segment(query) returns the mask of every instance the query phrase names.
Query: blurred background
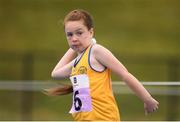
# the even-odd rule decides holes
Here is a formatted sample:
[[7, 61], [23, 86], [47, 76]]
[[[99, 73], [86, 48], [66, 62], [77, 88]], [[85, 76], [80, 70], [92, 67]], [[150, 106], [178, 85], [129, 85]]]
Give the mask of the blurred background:
[[[157, 82], [176, 82], [180, 81], [180, 0], [0, 0], [0, 86], [0, 120], [72, 120], [71, 114], [68, 114], [71, 104], [71, 95], [55, 97], [49, 97], [36, 90], [21, 90], [14, 89], [15, 85], [11, 86], [14, 88], [5, 87], [2, 83], [23, 82], [34, 82], [36, 81], [44, 83], [48, 81], [59, 83], [63, 81], [56, 81], [52, 80], [50, 75], [53, 68], [66, 51], [68, 47], [63, 29], [62, 23], [65, 15], [70, 11], [78, 8], [87, 10], [93, 15], [95, 27], [95, 37], [98, 43], [108, 48], [126, 67], [131, 73], [141, 81], [148, 82], [148, 81]], [[160, 103], [159, 110], [153, 114], [146, 116], [144, 114], [143, 105], [142, 101], [133, 94], [120, 92], [121, 88], [115, 86], [116, 90], [115, 94], [121, 114], [121, 119], [124, 121], [157, 120], [155, 121], [176, 120], [180, 120], [180, 93], [178, 93], [180, 86], [152, 86], [159, 90], [152, 94]], [[114, 81], [120, 80], [114, 74], [111, 79]], [[164, 94], [160, 93], [164, 90], [170, 91]], [[65, 82], [69, 82], [68, 78]], [[144, 86], [148, 89], [149, 86]]]

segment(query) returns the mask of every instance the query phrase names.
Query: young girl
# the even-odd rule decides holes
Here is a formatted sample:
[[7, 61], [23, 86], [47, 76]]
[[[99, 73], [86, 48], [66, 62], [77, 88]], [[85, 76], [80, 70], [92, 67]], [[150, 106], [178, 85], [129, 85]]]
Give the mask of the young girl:
[[83, 10], [74, 10], [67, 14], [64, 20], [64, 28], [68, 43], [70, 47], [68, 50], [58, 63], [52, 72], [52, 77], [58, 79], [70, 77], [72, 85], [64, 88], [57, 88], [48, 90], [49, 95], [56, 95], [65, 94], [69, 93], [73, 91], [73, 103], [70, 112], [75, 120], [103, 120], [120, 121], [120, 116], [119, 112], [113, 93], [111, 82], [111, 71], [118, 75], [127, 85], [144, 103], [144, 108], [146, 113], [151, 113], [158, 109], [158, 102], [154, 99], [152, 97], [137, 79], [131, 74], [128, 71], [109, 50], [93, 41], [93, 36], [94, 32], [93, 27], [93, 22], [92, 18], [89, 13]]

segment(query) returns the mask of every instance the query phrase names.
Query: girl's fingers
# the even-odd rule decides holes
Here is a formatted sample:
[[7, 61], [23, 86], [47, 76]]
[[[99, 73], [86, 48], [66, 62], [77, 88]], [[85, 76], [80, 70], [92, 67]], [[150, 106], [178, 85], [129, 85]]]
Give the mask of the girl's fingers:
[[147, 110], [145, 110], [145, 114], [147, 117], [148, 113]]

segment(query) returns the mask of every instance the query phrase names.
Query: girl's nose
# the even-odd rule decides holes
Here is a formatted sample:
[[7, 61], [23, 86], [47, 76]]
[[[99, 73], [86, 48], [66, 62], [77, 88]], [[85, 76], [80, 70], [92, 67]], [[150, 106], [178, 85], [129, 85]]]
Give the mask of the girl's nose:
[[74, 42], [77, 42], [78, 39], [76, 35], [73, 35], [71, 39], [73, 43]]

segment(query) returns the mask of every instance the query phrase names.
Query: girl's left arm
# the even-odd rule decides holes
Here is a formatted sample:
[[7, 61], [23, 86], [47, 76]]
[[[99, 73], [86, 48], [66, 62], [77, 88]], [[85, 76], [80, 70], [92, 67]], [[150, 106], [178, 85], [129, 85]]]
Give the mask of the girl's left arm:
[[128, 71], [118, 59], [108, 50], [100, 45], [95, 44], [93, 48], [93, 54], [96, 60], [99, 62], [103, 65], [110, 69], [121, 78], [140, 99], [144, 102], [145, 112], [147, 113], [155, 111], [158, 107], [158, 105], [159, 103], [153, 98], [152, 97], [149, 93], [137, 79], [130, 73]]

